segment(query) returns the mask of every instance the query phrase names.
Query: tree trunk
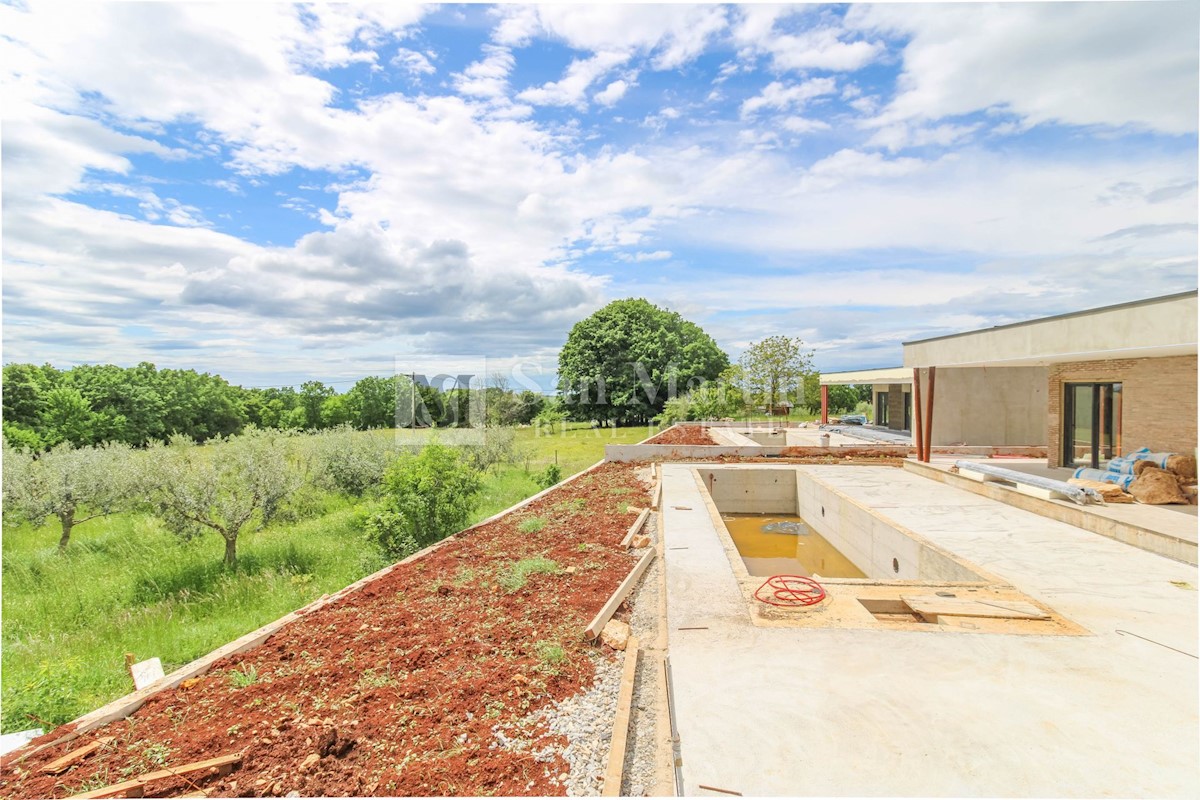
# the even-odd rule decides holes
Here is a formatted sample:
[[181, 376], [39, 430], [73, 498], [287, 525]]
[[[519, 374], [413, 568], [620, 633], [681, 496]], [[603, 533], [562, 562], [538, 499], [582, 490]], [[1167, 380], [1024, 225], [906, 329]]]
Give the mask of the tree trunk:
[[57, 514], [60, 520], [62, 532], [58, 546], [58, 550], [60, 554], [64, 553], [68, 545], [74, 522], [74, 510]]
[[231, 570], [235, 569], [237, 557], [236, 552], [236, 546], [237, 542], [236, 537], [225, 537], [225, 546], [224, 563], [225, 567]]

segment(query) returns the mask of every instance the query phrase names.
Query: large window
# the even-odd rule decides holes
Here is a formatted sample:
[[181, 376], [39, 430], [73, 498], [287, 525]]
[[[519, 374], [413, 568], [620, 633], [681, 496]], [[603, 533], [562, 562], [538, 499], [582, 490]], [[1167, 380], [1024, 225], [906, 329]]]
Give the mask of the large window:
[[886, 392], [876, 392], [875, 396], [874, 419], [874, 424], [880, 426], [887, 426], [888, 422], [888, 402], [889, 394]]
[[1097, 469], [1101, 463], [1120, 453], [1121, 445], [1121, 415], [1122, 385], [1118, 383], [1066, 383], [1064, 391], [1063, 466], [1090, 466]]

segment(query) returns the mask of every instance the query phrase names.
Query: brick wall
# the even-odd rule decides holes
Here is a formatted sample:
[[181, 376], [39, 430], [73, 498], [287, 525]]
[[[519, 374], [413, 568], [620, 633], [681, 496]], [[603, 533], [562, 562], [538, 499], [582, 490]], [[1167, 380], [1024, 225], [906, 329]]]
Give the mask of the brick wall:
[[1194, 452], [1197, 446], [1197, 356], [1172, 357], [1074, 362], [1053, 365], [1050, 369], [1048, 393], [1047, 432], [1049, 464], [1060, 467], [1062, 460], [1062, 426], [1064, 411], [1063, 384], [1073, 382], [1122, 382], [1122, 428], [1121, 451], [1126, 453], [1144, 446], [1155, 452]]
[[894, 430], [904, 430], [904, 384], [890, 384], [888, 387], [888, 428]]

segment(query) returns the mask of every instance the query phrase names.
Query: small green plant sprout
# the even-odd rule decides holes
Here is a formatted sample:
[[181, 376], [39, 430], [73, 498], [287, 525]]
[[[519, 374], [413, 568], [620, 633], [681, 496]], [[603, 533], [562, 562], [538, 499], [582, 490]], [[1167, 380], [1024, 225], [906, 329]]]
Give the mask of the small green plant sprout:
[[554, 506], [554, 510], [566, 514], [575, 514], [583, 511], [586, 506], [587, 501], [583, 498], [575, 498], [570, 500], [564, 501], [559, 503]]
[[537, 642], [534, 647], [540, 662], [536, 669], [547, 674], [557, 674], [561, 666], [567, 658], [566, 652], [562, 646], [553, 642], [543, 640]]
[[249, 664], [234, 670], [229, 673], [229, 679], [232, 686], [236, 689], [245, 688], [259, 681], [259, 677], [257, 669], [255, 665]]
[[357, 685], [360, 690], [374, 688], [380, 688], [394, 683], [394, 679], [388, 670], [377, 671], [371, 668], [364, 670], [359, 679]]
[[530, 517], [521, 521], [517, 528], [523, 533], [530, 534], [535, 533], [543, 529], [547, 523], [546, 519], [539, 517]]
[[623, 515], [629, 513], [629, 504], [627, 501], [623, 501], [618, 504], [618, 513]]
[[555, 574], [560, 571], [560, 567], [555, 561], [539, 556], [514, 562], [498, 579], [498, 584], [509, 592], [516, 591], [525, 586], [531, 574]]

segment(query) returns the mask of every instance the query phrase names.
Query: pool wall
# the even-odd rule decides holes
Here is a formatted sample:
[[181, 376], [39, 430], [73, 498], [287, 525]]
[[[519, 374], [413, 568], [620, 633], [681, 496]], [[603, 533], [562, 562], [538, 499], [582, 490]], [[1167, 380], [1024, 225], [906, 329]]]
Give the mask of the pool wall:
[[910, 531], [904, 530], [870, 510], [859, 505], [798, 467], [774, 467], [754, 468], [728, 467], [702, 468], [696, 470], [698, 478], [708, 491], [716, 508], [723, 513], [795, 514], [801, 517], [872, 580], [963, 582], [987, 583], [988, 579], [935, 548]]
[[963, 582], [988, 582], [985, 578], [927, 543], [866, 508], [862, 507], [812, 476], [797, 469], [796, 480], [799, 515], [865, 573], [875, 579]]

